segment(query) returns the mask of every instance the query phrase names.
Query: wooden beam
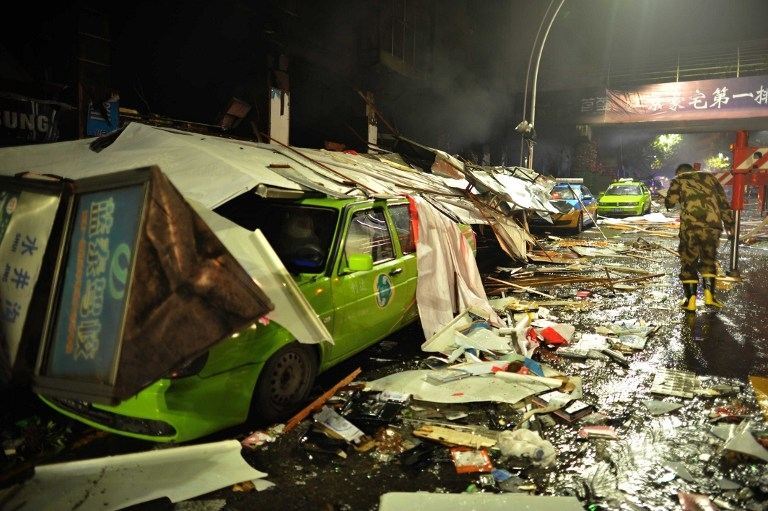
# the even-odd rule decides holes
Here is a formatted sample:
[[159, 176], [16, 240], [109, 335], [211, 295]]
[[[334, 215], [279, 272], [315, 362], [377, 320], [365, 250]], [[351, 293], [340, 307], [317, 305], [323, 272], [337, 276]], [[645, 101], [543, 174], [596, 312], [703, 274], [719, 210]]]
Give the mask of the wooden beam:
[[300, 411], [287, 422], [283, 431], [287, 432], [293, 429], [313, 412], [319, 409], [340, 389], [350, 384], [361, 372], [361, 368], [354, 369], [354, 371], [316, 399], [309, 405]]

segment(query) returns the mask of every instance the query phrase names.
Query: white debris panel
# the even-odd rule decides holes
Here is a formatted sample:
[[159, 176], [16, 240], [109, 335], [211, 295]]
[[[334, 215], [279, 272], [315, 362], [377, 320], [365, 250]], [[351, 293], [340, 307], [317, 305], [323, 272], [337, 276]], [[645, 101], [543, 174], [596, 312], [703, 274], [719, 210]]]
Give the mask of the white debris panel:
[[9, 493], [14, 492], [5, 509], [40, 511], [56, 511], [64, 509], [76, 509], [80, 511], [106, 511], [115, 510], [166, 497], [175, 503], [214, 491], [242, 481], [261, 479], [268, 475], [249, 466], [242, 457], [240, 442], [232, 439], [220, 442], [154, 450], [143, 452], [41, 466], [36, 467], [34, 477], [16, 488], [10, 488]]
[[430, 383], [426, 378], [434, 371], [428, 370], [412, 370], [393, 374], [367, 383], [366, 390], [381, 391], [389, 390], [412, 395], [415, 399], [437, 403], [499, 402], [514, 404], [529, 396], [559, 387], [563, 382], [552, 383], [532, 378], [526, 381], [508, 381], [504, 377], [492, 376], [470, 376], [440, 384]]

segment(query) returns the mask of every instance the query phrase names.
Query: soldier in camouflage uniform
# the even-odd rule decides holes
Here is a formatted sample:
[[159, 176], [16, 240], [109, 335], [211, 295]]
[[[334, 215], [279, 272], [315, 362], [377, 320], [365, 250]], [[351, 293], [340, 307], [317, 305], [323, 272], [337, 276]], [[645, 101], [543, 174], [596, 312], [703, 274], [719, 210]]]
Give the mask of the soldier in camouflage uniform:
[[716, 255], [723, 224], [728, 234], [733, 230], [734, 216], [721, 185], [711, 173], [694, 170], [690, 164], [680, 164], [676, 171], [676, 176], [671, 183], [665, 198], [665, 205], [667, 209], [680, 205], [679, 253], [681, 264], [680, 277], [686, 297], [680, 305], [688, 311], [695, 311], [699, 272], [703, 279], [705, 304], [717, 307], [723, 306], [715, 297]]

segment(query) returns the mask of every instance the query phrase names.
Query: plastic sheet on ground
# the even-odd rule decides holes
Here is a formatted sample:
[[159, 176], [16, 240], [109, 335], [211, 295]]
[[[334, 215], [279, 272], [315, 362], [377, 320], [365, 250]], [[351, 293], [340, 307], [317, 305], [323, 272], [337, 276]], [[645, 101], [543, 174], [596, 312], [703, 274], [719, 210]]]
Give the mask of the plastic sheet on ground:
[[648, 410], [650, 414], [656, 416], [665, 414], [676, 410], [682, 407], [684, 404], [666, 401], [658, 400], [644, 400], [642, 403]]
[[409, 394], [415, 399], [439, 403], [460, 403], [493, 401], [514, 404], [529, 396], [549, 390], [558, 386], [552, 385], [535, 380], [523, 382], [511, 382], [494, 376], [472, 376], [438, 385], [427, 382], [426, 377], [433, 371], [427, 370], [412, 370], [393, 374], [367, 383], [366, 390], [382, 391], [389, 390]]
[[483, 328], [479, 328], [472, 331], [465, 337], [468, 338], [470, 344], [478, 349], [494, 351], [502, 353], [506, 353], [513, 350], [510, 346], [510, 338], [498, 335], [498, 334], [491, 330]]
[[511, 509], [518, 511], [582, 511], [583, 507], [576, 497], [548, 496], [536, 496], [523, 494], [463, 493], [456, 494], [419, 492], [390, 492], [382, 495], [380, 499], [379, 511], [442, 511], [446, 510], [457, 511], [507, 511]]
[[426, 352], [451, 352], [456, 345], [455, 340], [455, 332], [469, 327], [472, 323], [472, 319], [470, 316], [470, 310], [465, 310], [443, 326], [430, 337], [422, 344], [421, 349]]
[[764, 461], [768, 461], [768, 450], [757, 442], [751, 433], [751, 426], [750, 421], [745, 421], [738, 425], [723, 425], [713, 427], [711, 431], [714, 435], [726, 441], [723, 449], [749, 455]]
[[545, 467], [555, 464], [556, 458], [556, 451], [552, 443], [546, 440], [542, 439], [538, 433], [527, 429], [519, 429], [512, 431], [504, 431], [499, 434], [497, 445], [503, 456], [508, 457], [524, 458], [530, 461], [534, 465]]
[[119, 509], [165, 497], [174, 502], [186, 500], [243, 481], [265, 478], [266, 474], [250, 467], [241, 456], [241, 444], [234, 439], [220, 442], [195, 445], [48, 465], [38, 466], [32, 479], [22, 484], [19, 490], [5, 505], [4, 509], [39, 511], [70, 509], [81, 511], [106, 511]]
[[677, 218], [667, 217], [663, 213], [651, 213], [646, 215], [620, 218], [602, 218], [598, 220], [598, 224], [603, 225], [631, 224], [640, 223], [652, 223], [663, 224], [677, 222]]

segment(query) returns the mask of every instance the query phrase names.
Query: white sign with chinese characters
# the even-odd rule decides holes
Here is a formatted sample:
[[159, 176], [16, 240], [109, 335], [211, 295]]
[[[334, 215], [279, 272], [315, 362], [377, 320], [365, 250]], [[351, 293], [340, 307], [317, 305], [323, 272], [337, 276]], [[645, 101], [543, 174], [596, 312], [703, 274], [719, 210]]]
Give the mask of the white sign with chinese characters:
[[34, 288], [39, 276], [45, 250], [52, 228], [60, 198], [56, 196], [26, 191], [17, 192], [0, 191], [0, 327], [11, 367], [15, 361]]

